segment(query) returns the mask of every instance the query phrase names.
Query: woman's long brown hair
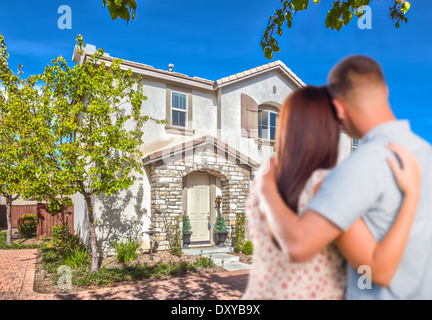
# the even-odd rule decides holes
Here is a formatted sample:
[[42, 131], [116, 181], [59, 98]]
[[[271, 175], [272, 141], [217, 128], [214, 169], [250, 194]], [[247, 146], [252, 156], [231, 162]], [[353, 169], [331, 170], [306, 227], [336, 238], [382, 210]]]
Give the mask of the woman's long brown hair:
[[308, 179], [316, 169], [329, 169], [336, 165], [338, 155], [339, 135], [339, 124], [332, 101], [326, 87], [307, 86], [296, 90], [288, 96], [283, 105], [278, 119], [276, 137], [276, 164], [275, 171], [278, 190], [288, 207], [297, 213], [299, 197]]

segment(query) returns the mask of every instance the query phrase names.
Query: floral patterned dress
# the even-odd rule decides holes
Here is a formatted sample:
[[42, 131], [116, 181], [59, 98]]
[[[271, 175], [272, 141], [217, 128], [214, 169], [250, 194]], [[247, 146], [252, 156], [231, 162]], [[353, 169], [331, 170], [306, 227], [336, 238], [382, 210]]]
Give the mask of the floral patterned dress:
[[[310, 299], [331, 300], [343, 299], [346, 283], [346, 277], [345, 260], [334, 244], [330, 244], [308, 261], [301, 263], [292, 262], [273, 242], [264, 217], [259, 213], [256, 198], [252, 195], [248, 199], [247, 212], [251, 240], [254, 247], [254, 251], [247, 289], [242, 299], [248, 300], [257, 299], [275, 299], [279, 300], [286, 299], [294, 300], [301, 299]], [[303, 215], [314, 194], [314, 188], [317, 184], [321, 183], [329, 171], [319, 169], [313, 172], [300, 196], [298, 206], [298, 215]]]

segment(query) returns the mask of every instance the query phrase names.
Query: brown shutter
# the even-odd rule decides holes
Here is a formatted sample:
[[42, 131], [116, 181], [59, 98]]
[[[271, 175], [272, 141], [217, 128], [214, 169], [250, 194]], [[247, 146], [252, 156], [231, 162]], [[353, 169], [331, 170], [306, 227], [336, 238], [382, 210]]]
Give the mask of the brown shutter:
[[242, 137], [258, 138], [258, 105], [253, 98], [245, 94], [241, 94], [241, 127]]

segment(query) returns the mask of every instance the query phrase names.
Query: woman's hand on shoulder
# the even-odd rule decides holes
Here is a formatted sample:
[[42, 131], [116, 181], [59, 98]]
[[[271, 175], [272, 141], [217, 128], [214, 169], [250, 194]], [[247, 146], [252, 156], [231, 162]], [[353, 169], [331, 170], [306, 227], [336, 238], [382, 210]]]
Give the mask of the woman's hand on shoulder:
[[414, 155], [414, 154], [404, 147], [402, 145], [390, 142], [387, 146], [388, 150], [389, 149], [396, 155], [400, 162], [399, 164], [394, 157], [388, 157], [387, 160], [393, 172], [398, 183], [399, 187], [405, 195], [410, 194], [417, 196], [421, 195], [420, 194], [421, 174], [421, 166], [419, 162]]

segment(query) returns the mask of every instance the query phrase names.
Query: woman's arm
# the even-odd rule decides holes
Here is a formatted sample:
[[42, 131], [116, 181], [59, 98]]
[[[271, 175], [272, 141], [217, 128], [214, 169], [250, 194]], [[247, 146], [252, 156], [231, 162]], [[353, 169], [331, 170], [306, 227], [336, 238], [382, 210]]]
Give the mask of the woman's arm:
[[399, 145], [391, 144], [387, 147], [394, 152], [400, 159], [402, 165], [401, 169], [393, 158], [388, 159], [389, 164], [404, 195], [404, 199], [397, 216], [391, 228], [381, 242], [377, 243], [375, 239], [367, 227], [363, 219], [359, 219], [351, 226], [349, 230], [339, 237], [336, 242], [341, 252], [352, 266], [356, 269], [362, 265], [369, 265], [372, 271], [372, 281], [378, 285], [383, 286], [389, 286], [394, 275], [402, 258], [408, 239], [420, 194], [421, 169], [417, 159], [407, 150]]

